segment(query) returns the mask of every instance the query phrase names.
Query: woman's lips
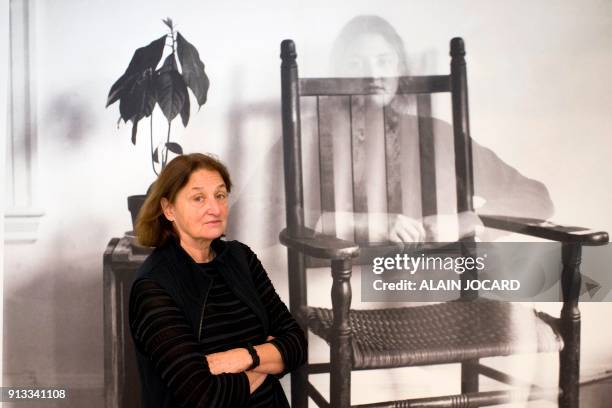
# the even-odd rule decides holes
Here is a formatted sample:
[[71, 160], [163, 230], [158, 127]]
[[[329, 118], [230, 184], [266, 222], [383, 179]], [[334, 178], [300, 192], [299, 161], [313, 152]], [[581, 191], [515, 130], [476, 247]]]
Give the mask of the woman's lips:
[[222, 223], [222, 221], [220, 220], [215, 220], [211, 221], [205, 222], [206, 225], [218, 225]]
[[384, 86], [380, 85], [369, 85], [367, 89], [368, 91], [369, 92], [377, 94], [382, 94], [386, 93], [386, 90]]

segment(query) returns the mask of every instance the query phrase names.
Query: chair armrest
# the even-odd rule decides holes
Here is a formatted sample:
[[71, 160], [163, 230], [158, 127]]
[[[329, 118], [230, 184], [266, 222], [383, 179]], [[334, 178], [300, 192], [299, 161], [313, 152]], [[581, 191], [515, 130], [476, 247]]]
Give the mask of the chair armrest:
[[352, 242], [340, 239], [334, 236], [326, 235], [317, 233], [313, 230], [308, 228], [302, 228], [299, 232], [298, 236], [290, 235], [285, 228], [279, 235], [280, 242], [284, 245], [310, 256], [317, 258], [336, 260], [337, 259], [347, 259], [355, 257], [359, 255], [359, 246]]
[[580, 243], [584, 245], [603, 245], [609, 241], [608, 232], [596, 231], [586, 228], [573, 226], [562, 226], [543, 220], [527, 218], [491, 215], [479, 215], [482, 222], [487, 227], [504, 230], [561, 242], [569, 242]]

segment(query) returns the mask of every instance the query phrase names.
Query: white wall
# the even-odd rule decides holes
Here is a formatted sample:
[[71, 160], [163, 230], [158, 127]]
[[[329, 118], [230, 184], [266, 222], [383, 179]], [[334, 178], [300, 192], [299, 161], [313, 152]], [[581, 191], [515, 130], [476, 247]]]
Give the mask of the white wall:
[[[35, 1], [36, 63], [35, 69], [40, 207], [45, 213], [36, 243], [5, 246], [4, 321], [4, 379], [9, 384], [61, 384], [86, 388], [103, 387], [102, 285], [102, 253], [109, 239], [130, 229], [125, 196], [143, 192], [154, 177], [148, 160], [147, 127], [142, 123], [137, 146], [131, 146], [129, 125], [117, 129], [118, 107], [103, 108], [109, 87], [124, 71], [135, 49], [166, 33], [160, 19], [171, 16], [184, 36], [198, 48], [211, 81], [209, 100], [185, 130], [176, 120], [173, 133], [188, 151], [213, 151], [228, 161], [237, 184], [236, 197], [279, 134], [279, 41], [287, 37], [296, 40], [302, 75], [326, 74], [330, 44], [342, 25], [356, 14], [373, 13], [390, 20], [404, 38], [416, 70], [448, 71], [448, 39], [458, 35], [466, 39], [472, 135], [522, 172], [547, 184], [552, 195], [558, 220], [612, 230], [608, 208], [612, 195], [608, 180], [612, 172], [610, 130], [612, 126], [612, 83], [607, 79], [612, 67], [612, 4], [608, 1], [437, 1], [337, 1], [331, 6], [326, 1], [185, 1], [179, 5], [160, 1]], [[606, 305], [589, 306], [585, 321], [583, 359], [612, 367], [612, 354], [598, 330], [611, 309]], [[263, 256], [283, 297], [286, 293], [286, 274], [281, 263]], [[254, 209], [249, 219], [233, 220], [256, 230], [251, 220], [259, 217]], [[268, 253], [258, 241], [250, 241], [252, 248]], [[231, 121], [237, 116], [243, 120], [237, 125]], [[259, 173], [262, 184], [268, 175]]]
[[[5, 146], [6, 134], [8, 130], [8, 76], [9, 67], [8, 59], [5, 58], [3, 63], [0, 64], [0, 102], [0, 161], [4, 164], [6, 155]], [[9, 1], [0, 1], [0, 16], [2, 16], [0, 26], [0, 36], [2, 39], [0, 43], [0, 55], [7, 55], [9, 46], [9, 28], [8, 21]], [[3, 297], [4, 267], [5, 263], [4, 258], [4, 244], [0, 248], [0, 338], [3, 338], [3, 322], [4, 310], [2, 301]], [[0, 191], [4, 191], [5, 186], [4, 182], [5, 166], [0, 166]], [[4, 223], [0, 221], [0, 242], [4, 242]], [[0, 220], [4, 220], [4, 201], [0, 200]], [[3, 354], [0, 348], [0, 372], [3, 372]], [[3, 379], [0, 377], [0, 388], [3, 384]]]

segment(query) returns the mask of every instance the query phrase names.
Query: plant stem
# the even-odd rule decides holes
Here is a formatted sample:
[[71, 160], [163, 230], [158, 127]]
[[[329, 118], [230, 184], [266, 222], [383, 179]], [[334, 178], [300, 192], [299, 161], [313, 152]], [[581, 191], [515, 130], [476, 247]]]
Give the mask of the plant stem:
[[172, 27], [171, 31], [170, 36], [171, 34], [172, 44], [172, 52], [175, 53], [175, 37], [174, 30]]
[[[167, 163], [168, 153], [168, 149], [167, 145], [170, 141], [171, 127], [171, 121], [168, 121], [168, 127], [167, 138], [165, 148], [163, 155], [162, 166], [162, 170], [164, 169]], [[170, 34], [172, 41], [172, 54], [174, 54], [176, 59], [175, 39], [174, 28], [172, 25], [170, 28]]]
[[156, 176], [158, 176], [159, 175], [155, 167], [155, 163], [153, 159], [153, 112], [151, 112], [150, 121], [150, 141], [151, 157], [151, 161], [153, 170]]
[[164, 157], [162, 165], [162, 171], [164, 167], [165, 168], [167, 162], [168, 150], [167, 144], [170, 142], [171, 125], [171, 121], [168, 121], [168, 126], [167, 139], [165, 149]]

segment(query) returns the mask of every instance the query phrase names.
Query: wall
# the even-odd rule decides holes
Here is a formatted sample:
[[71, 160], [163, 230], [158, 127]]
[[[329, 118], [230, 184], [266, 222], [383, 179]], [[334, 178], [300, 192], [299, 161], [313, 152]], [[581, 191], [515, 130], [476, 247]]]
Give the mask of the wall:
[[[248, 183], [271, 189], [272, 173], [253, 173], [267, 165], [261, 161], [280, 136], [279, 86], [279, 42], [286, 37], [296, 40], [302, 76], [326, 74], [330, 44], [343, 23], [356, 14], [373, 13], [388, 19], [405, 39], [415, 71], [447, 71], [447, 43], [452, 36], [462, 35], [467, 46], [472, 136], [525, 174], [546, 183], [556, 207], [555, 220], [612, 230], [608, 207], [612, 197], [607, 181], [612, 173], [610, 131], [612, 127], [612, 82], [604, 80], [612, 69], [612, 3], [605, 1], [441, 1], [437, 2], [337, 1], [331, 7], [326, 1], [281, 1], [239, 2], [187, 1], [178, 6], [158, 1], [33, 1], [36, 65], [33, 69], [38, 150], [37, 191], [43, 215], [36, 242], [6, 244], [4, 266], [4, 381], [8, 384], [63, 384], [74, 388], [99, 389], [103, 383], [102, 291], [102, 253], [109, 239], [130, 229], [125, 196], [143, 192], [154, 177], [148, 160], [147, 126], [141, 125], [138, 144], [131, 146], [129, 125], [117, 128], [118, 106], [103, 109], [109, 87], [123, 72], [135, 48], [144, 45], [166, 32], [160, 19], [171, 16], [184, 36], [198, 48], [211, 80], [209, 100], [185, 130], [176, 120], [172, 133], [187, 151], [213, 151], [228, 162], [236, 181], [235, 200]], [[599, 331], [609, 312], [609, 305], [585, 305], [583, 371], [592, 374], [612, 367], [612, 352], [608, 346], [612, 333]], [[260, 202], [234, 221], [238, 236], [259, 252], [281, 294], [286, 300], [286, 278], [281, 249], [257, 237]]]

